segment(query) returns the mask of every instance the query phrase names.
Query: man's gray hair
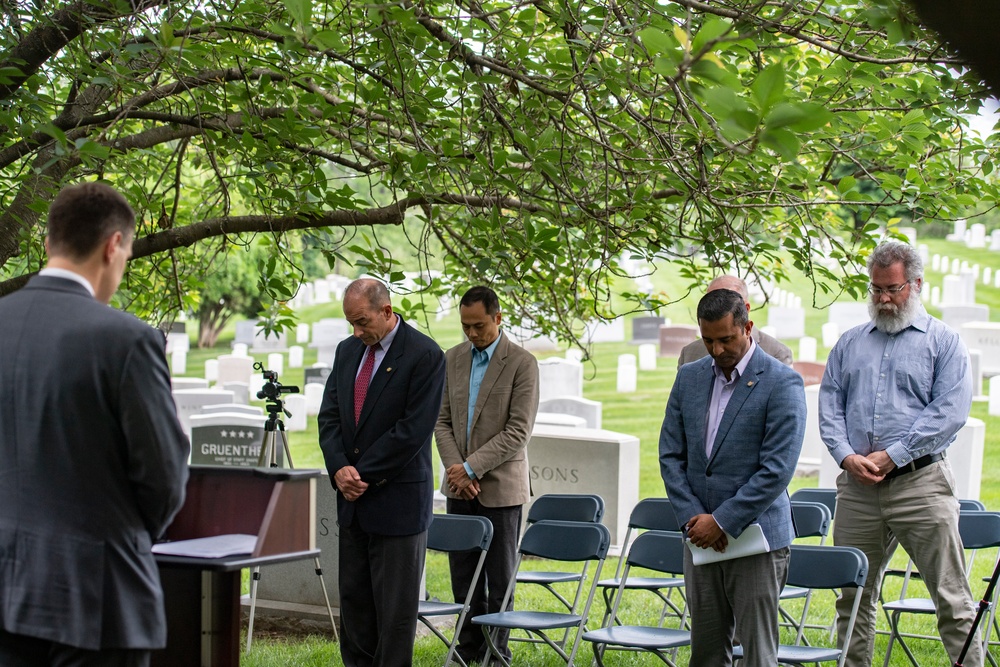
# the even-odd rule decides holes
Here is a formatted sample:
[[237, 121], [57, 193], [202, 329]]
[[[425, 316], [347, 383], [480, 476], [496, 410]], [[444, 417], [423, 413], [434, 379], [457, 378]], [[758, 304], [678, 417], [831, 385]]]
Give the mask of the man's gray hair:
[[918, 252], [909, 244], [893, 240], [882, 242], [876, 247], [867, 260], [867, 268], [870, 276], [874, 267], [883, 268], [888, 268], [898, 263], [902, 263], [907, 281], [912, 281], [923, 277], [923, 262]]

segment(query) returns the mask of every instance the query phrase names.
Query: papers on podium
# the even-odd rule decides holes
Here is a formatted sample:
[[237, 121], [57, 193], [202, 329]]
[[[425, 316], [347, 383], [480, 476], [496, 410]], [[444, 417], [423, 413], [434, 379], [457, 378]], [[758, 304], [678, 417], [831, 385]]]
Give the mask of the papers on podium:
[[692, 554], [694, 566], [696, 566], [765, 553], [771, 550], [759, 524], [754, 523], [749, 525], [742, 533], [739, 538], [734, 538], [726, 533], [728, 543], [724, 552], [718, 552], [711, 548], [703, 548], [695, 546], [685, 538], [686, 543]]
[[152, 548], [152, 553], [163, 555], [200, 558], [222, 558], [232, 556], [252, 554], [257, 542], [257, 536], [244, 534], [226, 534], [200, 538], [174, 541], [155, 544]]

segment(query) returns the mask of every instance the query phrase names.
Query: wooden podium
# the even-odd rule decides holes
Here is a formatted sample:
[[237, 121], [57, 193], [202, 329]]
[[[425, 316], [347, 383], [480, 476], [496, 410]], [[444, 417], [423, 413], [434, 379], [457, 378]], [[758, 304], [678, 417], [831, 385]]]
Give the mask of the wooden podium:
[[257, 535], [252, 554], [215, 558], [157, 555], [165, 602], [168, 627], [167, 648], [153, 653], [152, 664], [158, 666], [236, 667], [239, 663], [241, 569], [319, 556], [315, 541], [315, 503], [317, 470], [191, 466], [184, 505], [166, 532], [165, 539], [173, 542], [218, 535], [239, 534]]

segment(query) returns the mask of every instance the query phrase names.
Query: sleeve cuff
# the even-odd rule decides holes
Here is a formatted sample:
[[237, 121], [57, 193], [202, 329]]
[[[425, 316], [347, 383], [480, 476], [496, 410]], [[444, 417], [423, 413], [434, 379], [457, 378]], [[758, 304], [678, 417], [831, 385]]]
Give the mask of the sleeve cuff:
[[897, 441], [885, 449], [887, 454], [896, 466], [899, 467], [909, 464], [914, 458], [909, 451], [901, 441]]
[[464, 468], [470, 479], [476, 479], [476, 475], [473, 470], [470, 464], [467, 461], [463, 463]]

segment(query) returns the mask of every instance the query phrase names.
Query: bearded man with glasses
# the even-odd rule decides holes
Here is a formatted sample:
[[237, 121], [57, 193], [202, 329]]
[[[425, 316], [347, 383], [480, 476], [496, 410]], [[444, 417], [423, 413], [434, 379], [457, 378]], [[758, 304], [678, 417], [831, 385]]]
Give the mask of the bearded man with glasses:
[[[878, 595], [884, 571], [900, 543], [919, 569], [936, 609], [939, 632], [952, 663], [957, 660], [976, 614], [965, 571], [955, 479], [945, 453], [968, 418], [972, 396], [968, 353], [957, 332], [926, 313], [920, 301], [923, 267], [919, 254], [907, 244], [891, 241], [880, 244], [868, 259], [871, 322], [849, 329], [830, 352], [819, 394], [820, 436], [843, 471], [838, 477], [834, 538], [836, 545], [859, 547], [868, 557], [869, 571], [845, 666], [854, 667], [872, 664]], [[843, 595], [837, 606], [841, 646], [853, 598]], [[964, 664], [968, 667], [982, 666], [981, 644], [974, 641]]]

